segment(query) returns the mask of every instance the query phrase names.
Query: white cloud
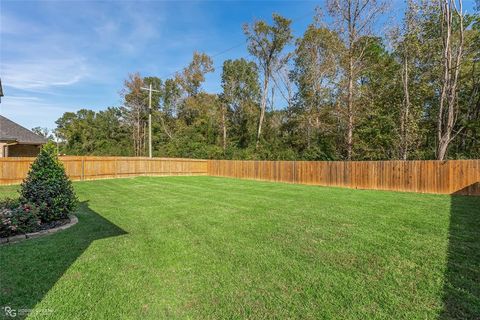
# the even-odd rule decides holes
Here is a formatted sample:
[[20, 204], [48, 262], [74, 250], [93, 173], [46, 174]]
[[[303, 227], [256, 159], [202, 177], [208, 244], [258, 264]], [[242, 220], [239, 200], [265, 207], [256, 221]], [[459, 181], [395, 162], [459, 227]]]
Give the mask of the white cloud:
[[165, 25], [166, 21], [165, 14], [162, 10], [152, 11], [138, 3], [123, 2], [118, 4], [118, 12], [114, 15], [98, 15], [96, 20], [93, 23], [93, 27], [94, 35], [97, 39], [96, 47], [99, 49], [110, 49], [115, 48], [123, 53], [133, 56], [142, 52], [149, 43], [156, 39], [160, 39], [164, 31], [160, 26]]
[[[103, 108], [117, 103], [117, 93], [122, 85], [122, 80], [129, 72], [140, 71], [145, 75], [162, 75], [179, 69], [189, 62], [194, 47], [200, 50], [209, 40], [211, 29], [207, 13], [195, 2], [188, 2], [180, 6], [159, 2], [51, 2], [46, 1], [35, 5], [26, 3], [20, 6], [10, 2], [3, 5], [0, 15], [0, 73], [5, 94], [0, 105], [0, 113], [29, 128], [34, 126], [55, 127], [54, 121], [66, 111], [74, 111], [83, 106], [90, 108]], [[23, 11], [23, 5], [32, 6]], [[38, 18], [32, 17], [33, 12]]]
[[11, 101], [40, 101], [42, 100], [38, 97], [32, 96], [15, 96], [9, 95], [7, 99], [11, 99]]
[[38, 126], [51, 128], [55, 128], [54, 121], [63, 115], [64, 112], [71, 111], [75, 111], [77, 108], [73, 106], [54, 104], [33, 96], [6, 96], [2, 98], [0, 106], [0, 114], [12, 120], [29, 129]]
[[2, 63], [2, 81], [4, 86], [22, 90], [45, 89], [57, 86], [68, 86], [76, 83], [88, 76], [88, 68], [83, 58], [63, 59], [56, 59], [48, 58], [46, 59], [41, 59], [25, 61], [18, 61], [11, 63]]

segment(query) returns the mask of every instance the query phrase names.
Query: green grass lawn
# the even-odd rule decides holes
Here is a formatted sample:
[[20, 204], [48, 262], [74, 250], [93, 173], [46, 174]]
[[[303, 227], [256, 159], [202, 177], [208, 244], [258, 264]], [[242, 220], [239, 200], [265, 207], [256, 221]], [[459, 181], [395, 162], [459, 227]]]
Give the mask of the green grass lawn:
[[[80, 223], [69, 229], [46, 237], [0, 247], [0, 305], [20, 309], [32, 309], [31, 318], [66, 319], [256, 318], [351, 319], [395, 319], [480, 318], [480, 198], [341, 189], [207, 177], [142, 177], [133, 179], [104, 180], [74, 183], [81, 203], [77, 213]], [[1, 187], [0, 196], [14, 195], [16, 187]]]

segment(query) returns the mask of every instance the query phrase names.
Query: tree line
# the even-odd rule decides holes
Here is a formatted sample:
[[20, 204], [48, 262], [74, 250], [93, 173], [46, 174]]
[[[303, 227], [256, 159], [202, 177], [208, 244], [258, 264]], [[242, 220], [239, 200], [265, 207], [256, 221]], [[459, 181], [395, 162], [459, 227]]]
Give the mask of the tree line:
[[[80, 155], [108, 155], [143, 156], [148, 155], [148, 113], [152, 112], [153, 156], [240, 159], [368, 160], [409, 159], [441, 159], [480, 158], [480, 10], [466, 14], [460, 0], [408, 0], [402, 23], [397, 26], [384, 26], [389, 14], [383, 1], [376, 0], [328, 0], [325, 8], [319, 8], [301, 37], [295, 38], [292, 33], [290, 20], [274, 13], [271, 24], [260, 19], [244, 25], [243, 29], [250, 58], [224, 60], [221, 76], [221, 93], [207, 93], [202, 87], [206, 74], [214, 71], [213, 59], [204, 53], [194, 52], [191, 63], [168, 79], [131, 73], [125, 81], [121, 92], [123, 105], [100, 111], [82, 109], [75, 113], [67, 112], [57, 120], [55, 132], [60, 141], [61, 153]], [[151, 85], [156, 90], [152, 96], [152, 111], [148, 107], [148, 92], [140, 88]], [[46, 135], [40, 127], [37, 132]]]

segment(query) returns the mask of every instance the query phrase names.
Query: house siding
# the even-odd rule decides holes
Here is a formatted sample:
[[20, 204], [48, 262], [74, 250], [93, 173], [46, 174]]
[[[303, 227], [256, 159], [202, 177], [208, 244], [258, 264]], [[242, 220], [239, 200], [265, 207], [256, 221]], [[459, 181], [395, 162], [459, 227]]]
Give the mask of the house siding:
[[18, 145], [11, 145], [7, 147], [8, 149], [8, 153], [7, 155], [3, 155], [1, 156], [14, 157], [36, 157], [38, 154], [40, 150], [40, 146], [38, 145], [16, 144]]

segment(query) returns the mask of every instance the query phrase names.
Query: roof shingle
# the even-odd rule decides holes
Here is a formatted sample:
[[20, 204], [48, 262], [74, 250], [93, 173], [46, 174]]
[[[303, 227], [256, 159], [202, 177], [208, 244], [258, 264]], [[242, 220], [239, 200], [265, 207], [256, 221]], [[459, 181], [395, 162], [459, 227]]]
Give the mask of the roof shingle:
[[0, 115], [0, 141], [15, 141], [19, 143], [26, 144], [43, 144], [48, 141], [44, 138], [23, 127], [16, 123]]

